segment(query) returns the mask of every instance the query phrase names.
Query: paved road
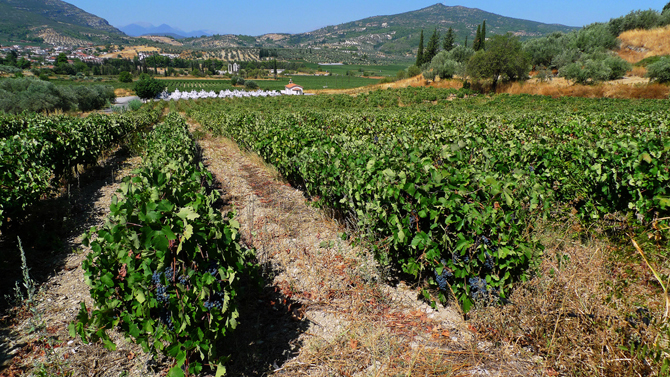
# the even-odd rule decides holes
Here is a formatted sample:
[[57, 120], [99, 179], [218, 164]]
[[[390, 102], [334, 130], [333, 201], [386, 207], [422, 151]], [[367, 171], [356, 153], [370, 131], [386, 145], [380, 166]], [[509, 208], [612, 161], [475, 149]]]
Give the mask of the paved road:
[[122, 108], [127, 109], [128, 107], [128, 103], [133, 100], [139, 100], [141, 99], [137, 96], [128, 96], [124, 97], [117, 97], [114, 104], [109, 108], [105, 109], [105, 112], [110, 113], [112, 112], [114, 108]]
[[117, 97], [115, 103], [115, 105], [120, 106], [127, 106], [128, 103], [133, 100], [137, 100], [141, 99], [137, 96], [127, 96], [125, 97]]

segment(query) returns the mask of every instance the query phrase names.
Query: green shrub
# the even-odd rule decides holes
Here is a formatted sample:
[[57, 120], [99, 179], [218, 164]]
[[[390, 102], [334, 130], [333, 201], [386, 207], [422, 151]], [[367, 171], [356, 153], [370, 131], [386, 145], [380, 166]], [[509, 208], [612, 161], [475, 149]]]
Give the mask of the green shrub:
[[421, 72], [420, 68], [415, 65], [413, 65], [407, 68], [407, 76], [409, 77], [413, 77], [417, 76], [421, 74]]
[[462, 46], [457, 46], [448, 53], [447, 59], [450, 59], [462, 64], [467, 63], [474, 54], [475, 53], [474, 49], [468, 47]]
[[436, 76], [436, 71], [432, 69], [430, 69], [422, 72], [424, 78], [428, 80], [434, 80]]
[[134, 83], [134, 88], [136, 95], [143, 99], [151, 99], [155, 97], [164, 90], [164, 84], [153, 78], [143, 73], [138, 81]]
[[433, 71], [442, 79], [452, 78], [460, 68], [460, 64], [452, 58], [452, 54], [450, 52], [442, 51], [435, 56], [432, 60], [430, 66]]
[[128, 106], [129, 108], [134, 111], [138, 110], [142, 107], [143, 103], [139, 100], [136, 99], [129, 101]]
[[231, 85], [235, 86], [236, 85], [244, 85], [245, 81], [242, 77], [238, 76], [234, 76], [232, 77], [231, 78]]
[[648, 65], [647, 68], [647, 77], [654, 81], [662, 83], [666, 83], [670, 82], [670, 57], [664, 57], [656, 62]]
[[244, 85], [246, 89], [255, 90], [253, 89], [258, 89], [259, 87], [257, 83], [254, 81], [249, 80], [245, 81]]
[[119, 73], [119, 77], [118, 78], [119, 82], [125, 83], [129, 83], [133, 81], [133, 78], [131, 73], [126, 71], [123, 71]]
[[627, 71], [631, 69], [631, 64], [617, 56], [602, 52], [595, 52], [591, 54], [585, 54], [577, 61], [562, 67], [559, 71], [559, 76], [566, 78], [580, 84], [592, 83], [596, 83], [604, 81], [618, 79], [624, 76]]

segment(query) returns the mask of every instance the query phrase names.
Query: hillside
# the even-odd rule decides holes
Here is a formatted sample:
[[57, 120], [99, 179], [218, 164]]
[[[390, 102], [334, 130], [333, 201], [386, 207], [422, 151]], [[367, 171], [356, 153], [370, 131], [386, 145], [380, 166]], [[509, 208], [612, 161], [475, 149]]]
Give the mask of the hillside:
[[62, 45], [85, 45], [90, 43], [121, 42], [125, 34], [111, 25], [104, 19], [84, 11], [78, 7], [59, 0], [0, 0], [0, 43], [6, 43], [11, 42], [46, 43]]
[[457, 42], [463, 43], [467, 35], [471, 42], [474, 38], [476, 27], [486, 19], [488, 35], [511, 32], [523, 38], [544, 36], [556, 31], [567, 32], [578, 28], [554, 24], [547, 24], [507, 17], [476, 9], [459, 6], [446, 6], [440, 3], [419, 10], [393, 15], [371, 17], [338, 25], [330, 26], [309, 32], [291, 35], [280, 34], [266, 35], [257, 37], [226, 35], [219, 35], [203, 38], [192, 38], [181, 41], [187, 46], [194, 48], [240, 47], [297, 48], [330, 49], [353, 55], [366, 55], [372, 59], [393, 56], [413, 56], [419, 41], [420, 30], [430, 34], [435, 27], [443, 34], [450, 26], [454, 30]]

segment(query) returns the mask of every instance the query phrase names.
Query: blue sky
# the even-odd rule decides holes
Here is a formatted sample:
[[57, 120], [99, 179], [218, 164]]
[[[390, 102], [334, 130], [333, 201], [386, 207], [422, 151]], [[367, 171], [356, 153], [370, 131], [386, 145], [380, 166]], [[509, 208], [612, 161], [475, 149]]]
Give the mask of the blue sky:
[[[195, 30], [210, 30], [223, 34], [235, 34], [258, 35], [274, 32], [301, 33], [314, 30], [318, 28], [378, 15], [390, 15], [419, 9], [435, 4], [435, 0], [420, 1], [378, 0], [360, 0], [314, 1], [292, 0], [279, 1], [257, 0], [242, 1], [190, 0], [120, 0], [110, 1], [88, 0], [65, 0], [77, 7], [106, 19], [113, 25], [118, 27], [140, 21], [159, 25], [163, 23], [186, 31]], [[572, 26], [582, 26], [595, 22], [606, 22], [611, 18], [621, 16], [638, 9], [655, 9], [660, 11], [669, 0], [611, 1], [577, 0], [556, 1], [550, 0], [527, 2], [504, 0], [471, 0], [443, 4], [450, 6], [459, 5], [480, 9], [505, 16], [547, 23], [556, 23]]]

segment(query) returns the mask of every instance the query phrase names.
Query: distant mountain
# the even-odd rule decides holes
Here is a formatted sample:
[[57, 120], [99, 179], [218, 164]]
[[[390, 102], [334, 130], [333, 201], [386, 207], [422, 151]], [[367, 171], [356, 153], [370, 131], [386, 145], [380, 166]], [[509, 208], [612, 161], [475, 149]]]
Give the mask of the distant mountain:
[[196, 30], [187, 32], [177, 28], [164, 24], [158, 26], [154, 26], [151, 24], [139, 22], [131, 24], [118, 28], [128, 35], [138, 37], [148, 35], [154, 35], [169, 36], [178, 39], [193, 37], [212, 36], [214, 32], [203, 30]]
[[59, 0], [0, 0], [0, 42], [42, 42], [60, 45], [82, 45], [96, 43], [119, 42], [126, 36], [123, 32], [112, 26], [104, 19], [84, 11], [75, 6]]
[[407, 53], [418, 47], [420, 31], [424, 30], [425, 44], [435, 28], [443, 35], [451, 27], [455, 33], [457, 43], [463, 44], [467, 35], [471, 44], [476, 33], [476, 29], [485, 19], [487, 35], [512, 33], [523, 39], [543, 36], [557, 31], [568, 32], [579, 28], [555, 24], [544, 24], [539, 22], [507, 17], [484, 11], [479, 9], [460, 6], [448, 6], [439, 3], [419, 10], [388, 16], [376, 16], [334, 26], [330, 26], [307, 33], [297, 34], [288, 39], [287, 43], [303, 46], [311, 44], [340, 44], [344, 43], [350, 46], [360, 46], [372, 45], [377, 50], [387, 53]]
[[295, 48], [308, 49], [313, 53], [318, 50], [318, 55], [324, 56], [327, 50], [330, 56], [335, 50], [343, 53], [365, 55], [371, 59], [380, 59], [392, 56], [408, 58], [415, 55], [419, 42], [420, 33], [423, 29], [426, 44], [435, 27], [443, 35], [451, 26], [456, 36], [456, 43], [464, 44], [466, 36], [471, 46], [478, 25], [486, 21], [487, 36], [511, 32], [523, 39], [542, 36], [555, 32], [568, 32], [579, 28], [555, 24], [545, 24], [538, 22], [507, 17], [477, 9], [460, 6], [447, 6], [439, 3], [419, 10], [393, 15], [372, 17], [319, 29], [310, 32], [295, 34], [268, 34], [256, 37], [236, 35], [218, 35], [202, 38], [190, 38], [182, 41], [184, 45], [194, 48], [223, 48], [242, 47], [275, 48]]

